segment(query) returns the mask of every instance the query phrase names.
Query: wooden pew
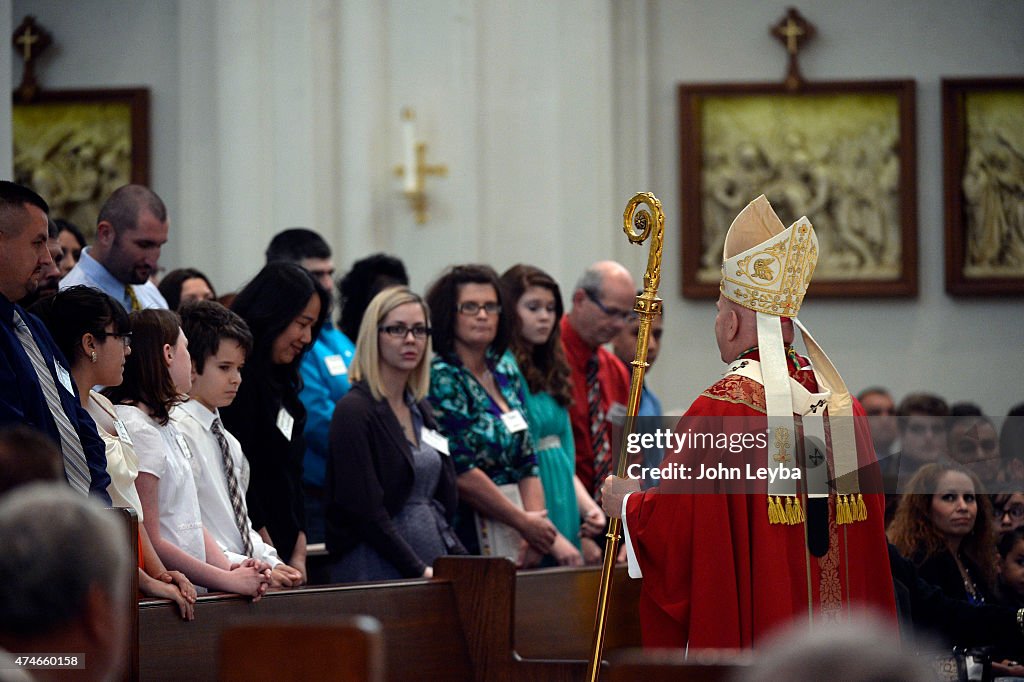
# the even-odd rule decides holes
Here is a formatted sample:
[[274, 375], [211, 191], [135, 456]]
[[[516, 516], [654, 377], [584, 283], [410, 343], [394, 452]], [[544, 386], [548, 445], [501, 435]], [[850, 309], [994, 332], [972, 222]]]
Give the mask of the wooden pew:
[[134, 509], [128, 508], [113, 507], [108, 510], [117, 516], [118, 522], [122, 524], [129, 544], [131, 567], [130, 573], [131, 577], [127, 586], [128, 591], [125, 602], [126, 616], [130, 628], [127, 648], [124, 661], [121, 668], [124, 672], [123, 679], [128, 680], [139, 680], [139, 654], [138, 643], [139, 621], [139, 610], [136, 606], [139, 593], [138, 588], [139, 583], [137, 567], [138, 563], [139, 545], [138, 516]]
[[335, 617], [330, 623], [291, 622], [283, 621], [261, 625], [249, 624], [227, 628], [221, 637], [219, 679], [225, 682], [250, 682], [267, 679], [282, 682], [329, 679], [338, 682], [384, 682], [383, 642], [381, 625], [377, 620], [367, 616]]
[[195, 622], [182, 622], [168, 601], [144, 601], [139, 608], [140, 625], [139, 642], [141, 680], [176, 679], [215, 680], [217, 654], [222, 631], [228, 626], [284, 617], [295, 618], [366, 614], [379, 620], [383, 630], [387, 680], [424, 680], [508, 682], [574, 682], [585, 678], [586, 662], [525, 660], [513, 650], [515, 567], [507, 560], [476, 557], [439, 559], [435, 565], [435, 579], [354, 585], [313, 587], [271, 592], [256, 604], [237, 596], [215, 595], [201, 597], [197, 604]]
[[[529, 658], [556, 659], [589, 659], [601, 573], [599, 567], [584, 568], [553, 568], [519, 572], [516, 582], [515, 617], [515, 649], [519, 655]], [[638, 605], [641, 581], [628, 578], [625, 567], [616, 567], [608, 611], [605, 646], [606, 654], [622, 648], [641, 646]]]

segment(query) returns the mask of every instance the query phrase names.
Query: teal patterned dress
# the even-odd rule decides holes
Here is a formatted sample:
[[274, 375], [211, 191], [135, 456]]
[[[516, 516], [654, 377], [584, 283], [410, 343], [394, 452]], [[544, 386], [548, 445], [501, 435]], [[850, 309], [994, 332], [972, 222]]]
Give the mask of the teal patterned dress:
[[[580, 533], [581, 521], [574, 487], [575, 467], [575, 449], [571, 425], [567, 408], [563, 407], [548, 392], [530, 393], [526, 387], [525, 404], [528, 412], [527, 416], [534, 445], [549, 518], [561, 534], [580, 550]], [[522, 386], [527, 387], [526, 377], [521, 377]]]
[[[497, 485], [516, 483], [526, 477], [539, 475], [532, 441], [528, 430], [510, 433], [501, 418], [501, 410], [467, 368], [453, 354], [445, 357], [435, 357], [432, 362], [429, 400], [433, 408], [441, 433], [449, 439], [449, 448], [457, 474], [463, 474], [477, 467]], [[488, 355], [487, 362], [500, 392], [511, 410], [520, 410], [524, 417], [528, 417], [524, 404], [524, 385], [514, 358], [507, 353], [498, 359]], [[472, 510], [461, 502], [455, 526], [461, 540], [470, 553], [480, 553]]]

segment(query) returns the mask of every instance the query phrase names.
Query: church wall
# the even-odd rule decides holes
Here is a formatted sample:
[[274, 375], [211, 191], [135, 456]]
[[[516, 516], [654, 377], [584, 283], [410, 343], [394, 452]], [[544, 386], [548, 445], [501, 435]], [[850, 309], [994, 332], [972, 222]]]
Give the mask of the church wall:
[[[471, 0], [302, 0], [286, 3], [267, 0], [81, 0], [9, 0], [12, 27], [32, 12], [62, 43], [39, 65], [46, 87], [149, 86], [153, 94], [152, 184], [169, 204], [173, 228], [163, 265], [200, 267], [225, 291], [239, 286], [258, 269], [267, 239], [285, 226], [306, 225], [325, 233], [334, 247], [339, 271], [361, 256], [384, 249], [406, 259], [415, 288], [423, 290], [446, 264], [482, 260], [501, 270], [518, 261], [531, 262], [552, 271], [568, 295], [581, 268], [600, 257], [618, 257], [640, 276], [647, 252], [626, 246], [619, 227], [622, 208], [632, 192], [650, 188], [664, 202], [668, 221], [662, 294], [666, 302], [666, 344], [650, 378], [666, 406], [681, 408], [717, 374], [712, 302], [683, 301], [679, 293], [679, 218], [676, 86], [679, 82], [778, 80], [784, 75], [784, 51], [766, 32], [786, 7], [726, 0], [517, 1]], [[943, 292], [940, 76], [1024, 73], [1024, 4], [1008, 0], [910, 2], [807, 0], [799, 9], [820, 31], [800, 60], [808, 79], [916, 78], [921, 296], [914, 300], [808, 300], [801, 316], [844, 373], [853, 391], [877, 382], [902, 392], [928, 388], [955, 399], [972, 399], [995, 414], [1024, 399], [1023, 372], [1004, 369], [1007, 349], [1016, 347], [1023, 327], [1020, 300], [953, 300]], [[424, 226], [415, 223], [392, 170], [403, 158], [399, 110], [406, 105], [417, 110], [416, 130], [428, 146], [428, 162], [448, 164], [448, 177], [427, 179], [431, 218]], [[12, 58], [10, 72], [17, 83], [21, 60]]]

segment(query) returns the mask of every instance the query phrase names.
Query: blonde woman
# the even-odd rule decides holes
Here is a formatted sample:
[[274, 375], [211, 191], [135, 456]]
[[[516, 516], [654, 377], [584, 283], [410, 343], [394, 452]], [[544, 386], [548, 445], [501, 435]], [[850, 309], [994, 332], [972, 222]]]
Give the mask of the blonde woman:
[[383, 290], [371, 301], [362, 320], [350, 370], [351, 390], [338, 402], [330, 425], [326, 486], [326, 544], [332, 558], [331, 580], [338, 582], [431, 577], [433, 560], [442, 555], [465, 552], [450, 526], [457, 504], [455, 474], [446, 439], [440, 435], [429, 405], [424, 399], [430, 386], [430, 331], [428, 307], [419, 296], [402, 286]]

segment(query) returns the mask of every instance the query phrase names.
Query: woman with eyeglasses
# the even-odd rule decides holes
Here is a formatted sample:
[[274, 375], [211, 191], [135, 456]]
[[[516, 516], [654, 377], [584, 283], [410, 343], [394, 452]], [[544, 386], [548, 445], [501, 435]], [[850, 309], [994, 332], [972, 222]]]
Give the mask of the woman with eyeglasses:
[[954, 463], [933, 463], [922, 466], [910, 480], [888, 531], [889, 540], [903, 556], [915, 563], [922, 578], [939, 587], [950, 597], [978, 604], [991, 601], [996, 572], [992, 509], [977, 477], [974, 473]]
[[461, 501], [456, 530], [470, 553], [509, 557], [524, 567], [535, 566], [552, 548], [559, 533], [548, 517], [524, 405], [524, 391], [513, 356], [507, 354], [509, 323], [503, 312], [499, 278], [492, 268], [483, 264], [452, 267], [433, 284], [426, 298], [431, 311], [434, 347], [437, 354], [432, 363], [430, 398], [443, 433], [447, 437], [458, 478], [458, 489]]
[[352, 389], [337, 402], [330, 426], [326, 480], [326, 545], [332, 559], [331, 582], [340, 582], [431, 577], [433, 560], [443, 555], [465, 553], [450, 525], [456, 511], [457, 489], [447, 440], [440, 435], [426, 396], [429, 385], [430, 326], [428, 309], [420, 297], [405, 287], [390, 287], [375, 296], [366, 310], [359, 329], [354, 357], [349, 369]]
[[997, 531], [1002, 534], [1024, 526], [1024, 492], [1014, 492], [1012, 493], [998, 493], [989, 495], [993, 510], [993, 516]]
[[108, 295], [94, 288], [80, 285], [65, 289], [33, 306], [32, 312], [43, 319], [56, 343], [70, 364], [72, 378], [77, 388], [82, 406], [92, 417], [104, 443], [108, 474], [111, 480], [107, 490], [114, 506], [133, 508], [139, 516], [139, 590], [147, 596], [169, 599], [176, 603], [183, 618], [190, 620], [194, 617], [195, 588], [189, 579], [180, 571], [167, 571], [152, 545], [145, 527], [142, 506], [136, 487], [140, 464], [132, 442], [112, 403], [103, 395], [93, 390], [93, 386], [116, 386], [122, 384], [125, 361], [131, 350], [130, 320], [123, 307]]

